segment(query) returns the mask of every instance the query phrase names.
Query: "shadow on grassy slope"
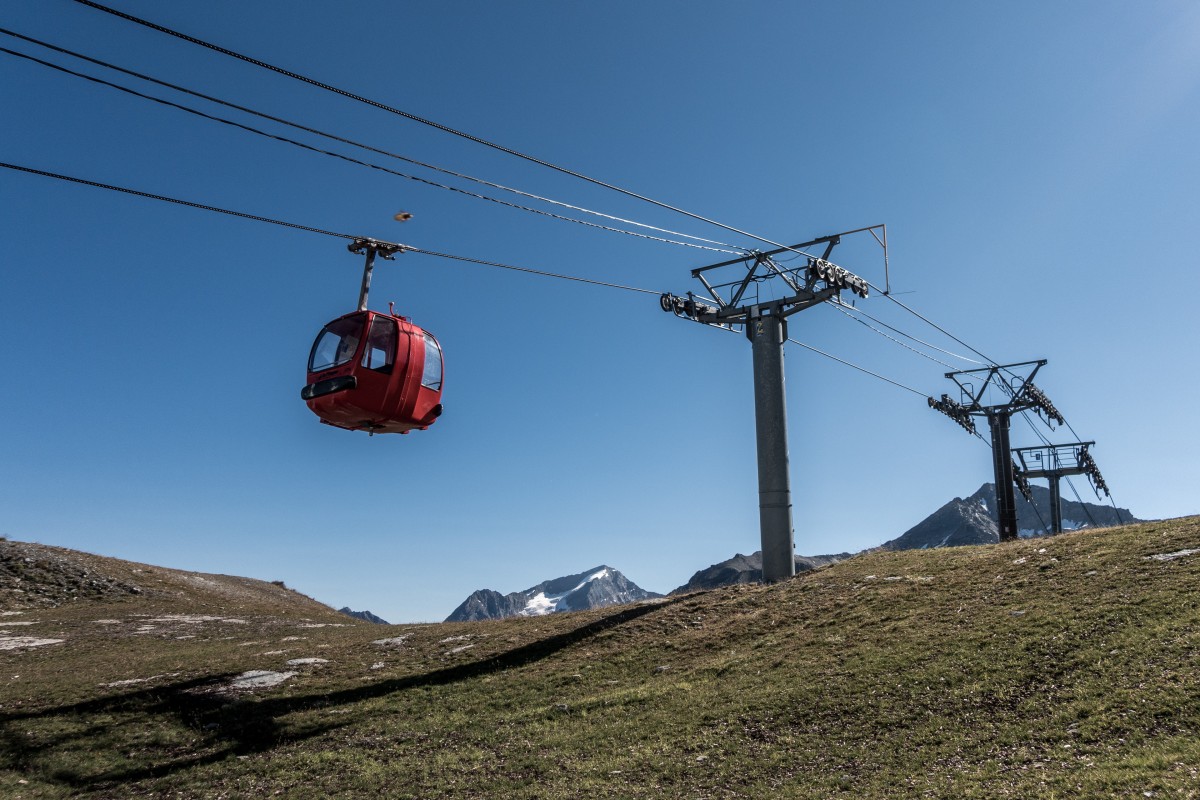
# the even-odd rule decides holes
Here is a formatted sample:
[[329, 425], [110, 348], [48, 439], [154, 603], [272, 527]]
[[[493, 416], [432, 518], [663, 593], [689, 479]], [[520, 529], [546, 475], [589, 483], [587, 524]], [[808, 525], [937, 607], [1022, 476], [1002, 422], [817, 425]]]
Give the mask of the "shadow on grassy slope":
[[[41, 772], [38, 762], [72, 763], [72, 767], [54, 767], [38, 777], [75, 789], [96, 788], [168, 775], [235, 756], [260, 753], [281, 745], [307, 740], [344, 726], [340, 723], [286, 729], [280, 719], [293, 713], [353, 704], [417, 688], [451, 684], [535, 663], [612, 628], [676, 604], [681, 598], [626, 608], [565, 633], [539, 640], [479, 661], [339, 691], [239, 701], [215, 690], [234, 677], [234, 672], [35, 711], [0, 713], [0, 757], [5, 767], [24, 772]], [[162, 747], [126, 766], [111, 766], [131, 748], [119, 730], [125, 723], [142, 730], [153, 730], [155, 724], [181, 726], [204, 738], [195, 743], [175, 742], [162, 757]], [[77, 767], [69, 756], [71, 751], [90, 752], [98, 768]], [[17, 726], [23, 722], [44, 724], [48, 730], [36, 735]], [[108, 758], [95, 752], [110, 742]]]

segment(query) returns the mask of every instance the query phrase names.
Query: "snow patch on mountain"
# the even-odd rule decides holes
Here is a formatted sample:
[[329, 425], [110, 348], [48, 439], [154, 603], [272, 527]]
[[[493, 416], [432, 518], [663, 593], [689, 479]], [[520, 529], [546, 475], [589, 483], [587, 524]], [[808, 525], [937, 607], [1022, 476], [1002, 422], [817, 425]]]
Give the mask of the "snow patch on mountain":
[[540, 591], [528, 601], [524, 609], [519, 612], [519, 616], [539, 616], [563, 610], [560, 606], [566, 598], [583, 588], [589, 583], [607, 577], [610, 569], [604, 567], [586, 577], [578, 584], [567, 591], [551, 595], [547, 595], [545, 591]]
[[556, 612], [573, 611], [630, 603], [662, 596], [643, 590], [615, 569], [603, 565], [587, 571], [543, 582], [522, 592], [515, 592], [505, 595], [490, 589], [481, 589], [473, 593], [448, 617], [447, 621], [467, 621], [518, 616], [540, 616]]

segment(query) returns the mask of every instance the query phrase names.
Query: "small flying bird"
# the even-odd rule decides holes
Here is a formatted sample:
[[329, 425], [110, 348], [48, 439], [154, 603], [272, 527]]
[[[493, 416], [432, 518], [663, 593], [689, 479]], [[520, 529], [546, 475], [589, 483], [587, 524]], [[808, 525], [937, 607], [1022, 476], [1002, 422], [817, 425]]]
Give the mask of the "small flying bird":
[[413, 215], [410, 212], [402, 211], [394, 215], [394, 219], [398, 222], [404, 222], [411, 219]]

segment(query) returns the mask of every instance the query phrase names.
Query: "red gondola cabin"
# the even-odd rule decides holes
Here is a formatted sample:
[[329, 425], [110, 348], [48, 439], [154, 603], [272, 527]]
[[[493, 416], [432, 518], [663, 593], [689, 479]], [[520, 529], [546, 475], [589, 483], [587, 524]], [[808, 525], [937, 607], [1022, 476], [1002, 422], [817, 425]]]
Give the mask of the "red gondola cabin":
[[373, 433], [407, 433], [413, 429], [425, 429], [440, 416], [443, 373], [442, 350], [433, 336], [405, 318], [372, 311], [358, 311], [341, 317], [327, 324], [314, 342], [308, 364], [307, 384], [300, 393], [308, 406], [324, 423], [349, 430], [363, 430]]

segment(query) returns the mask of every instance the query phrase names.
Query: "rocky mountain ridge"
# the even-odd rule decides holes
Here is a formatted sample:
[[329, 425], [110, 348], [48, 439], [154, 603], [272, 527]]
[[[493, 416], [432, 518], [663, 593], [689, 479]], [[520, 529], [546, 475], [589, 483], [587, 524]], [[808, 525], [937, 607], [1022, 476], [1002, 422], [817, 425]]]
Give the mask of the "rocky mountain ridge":
[[[762, 555], [760, 550], [749, 555], [737, 554], [732, 558], [696, 572], [687, 583], [668, 593], [672, 596], [733, 585], [760, 582], [762, 578]], [[851, 556], [849, 552], [834, 555], [794, 556], [795, 570], [799, 573], [835, 563]]]
[[[577, 610], [659, 597], [629, 582], [625, 592], [601, 589], [602, 583], [589, 589], [600, 602], [594, 605], [588, 593], [576, 594], [575, 590], [589, 585], [587, 576], [606, 569], [621, 575], [607, 567], [548, 581], [525, 591], [504, 595], [489, 589], [475, 591], [446, 621], [464, 621]], [[870, 550], [889, 550], [930, 549], [999, 542], [994, 484], [986, 483], [967, 498], [955, 498], [898, 537]], [[757, 583], [762, 579], [762, 553], [757, 551], [748, 555], [739, 553], [728, 559], [698, 571], [683, 585], [671, 591], [670, 596], [740, 584]], [[1125, 524], [1137, 521], [1127, 509], [1062, 499], [1061, 507], [1064, 530]], [[1018, 527], [1022, 538], [1045, 535], [1051, 519], [1049, 489], [1034, 484], [1031, 488], [1032, 504], [1018, 494]], [[796, 573], [823, 567], [851, 557], [852, 553], [845, 553], [795, 557]], [[552, 603], [546, 600], [533, 601], [540, 594], [560, 598]]]
[[[881, 550], [926, 549], [999, 542], [994, 483], [985, 483], [973, 494], [965, 498], [955, 498], [898, 537], [879, 546]], [[1091, 503], [1064, 500], [1060, 504], [1064, 531], [1089, 527], [1106, 527], [1139, 521], [1127, 510]], [[1049, 488], [1031, 485], [1032, 504], [1017, 494], [1018, 529], [1021, 538], [1029, 538], [1046, 534], [1051, 521]]]
[[337, 610], [342, 614], [363, 621], [375, 624], [386, 625], [390, 625], [387, 621], [367, 610], [359, 611], [354, 611], [347, 606]]
[[575, 611], [629, 603], [663, 597], [657, 593], [646, 591], [629, 580], [619, 571], [604, 565], [585, 572], [545, 581], [523, 591], [503, 594], [491, 589], [476, 590], [447, 618], [447, 622], [469, 621], [519, 616], [537, 616], [562, 611]]

